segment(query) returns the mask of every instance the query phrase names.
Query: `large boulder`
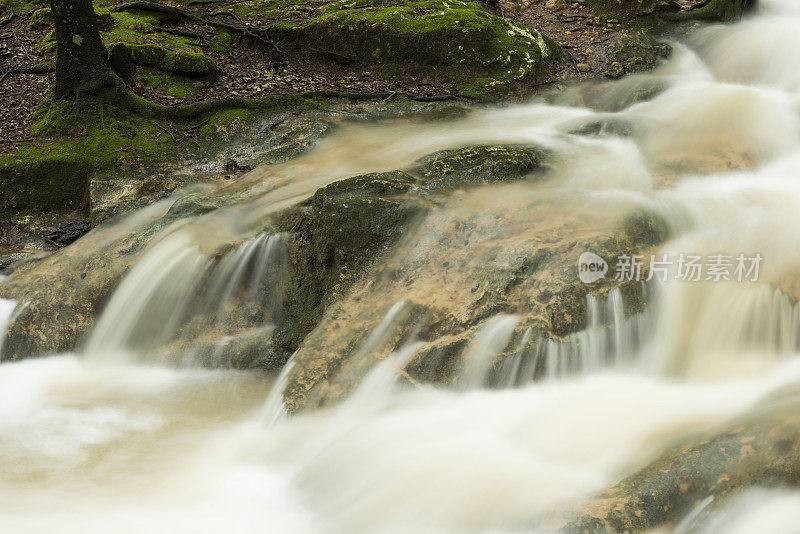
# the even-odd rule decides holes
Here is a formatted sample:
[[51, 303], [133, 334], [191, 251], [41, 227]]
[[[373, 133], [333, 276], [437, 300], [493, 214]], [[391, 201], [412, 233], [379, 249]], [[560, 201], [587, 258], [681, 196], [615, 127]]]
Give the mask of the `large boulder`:
[[491, 14], [474, 2], [432, 0], [408, 1], [399, 3], [376, 0], [341, 0], [324, 6], [320, 15], [296, 22], [275, 23], [269, 28], [270, 35], [280, 42], [297, 45], [306, 52], [331, 55], [344, 62], [362, 63], [389, 77], [426, 77], [452, 86], [464, 94], [479, 97], [495, 97], [510, 93], [531, 93], [533, 85], [549, 78], [551, 65], [561, 54], [556, 43], [536, 30], [520, 23], [514, 23]]

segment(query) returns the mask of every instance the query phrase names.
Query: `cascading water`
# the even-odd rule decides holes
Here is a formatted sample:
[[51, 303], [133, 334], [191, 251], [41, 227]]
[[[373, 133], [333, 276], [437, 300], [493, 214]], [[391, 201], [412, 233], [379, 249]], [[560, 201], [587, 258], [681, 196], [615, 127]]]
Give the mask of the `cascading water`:
[[[599, 98], [609, 112], [540, 103], [477, 112], [447, 124], [350, 125], [309, 155], [279, 185], [257, 201], [165, 230], [141, 256], [106, 304], [80, 356], [66, 355], [0, 365], [0, 519], [8, 532], [153, 532], [246, 532], [339, 533], [382, 532], [528, 532], [537, 517], [604, 488], [642, 467], [681, 434], [748, 413], [760, 399], [800, 382], [800, 308], [788, 278], [800, 268], [796, 237], [800, 231], [800, 79], [797, 68], [800, 3], [762, 0], [759, 14], [736, 25], [703, 28], [654, 74], [623, 79]], [[287, 417], [283, 391], [302, 362], [300, 349], [269, 388], [260, 374], [179, 366], [218, 359], [239, 339], [269, 334], [279, 315], [290, 262], [282, 236], [263, 233], [263, 214], [307, 197], [318, 187], [354, 173], [400, 168], [421, 156], [444, 148], [483, 143], [537, 144], [553, 154], [547, 182], [487, 186], [436, 208], [429, 217], [446, 219], [461, 209], [489, 214], [491, 223], [465, 234], [425, 232], [408, 236], [412, 252], [424, 250], [414, 281], [397, 294], [376, 283], [361, 289], [360, 302], [377, 316], [370, 326], [337, 324], [335, 330], [353, 346], [352, 358], [338, 373], [361, 377], [345, 400], [324, 410]], [[562, 336], [540, 334], [543, 325], [525, 323], [523, 302], [469, 324], [470, 336], [454, 353], [450, 385], [422, 384], [406, 371], [440, 341], [417, 327], [419, 299], [461, 321], [459, 298], [470, 292], [456, 266], [441, 269], [440, 250], [484, 251], [484, 244], [523, 235], [526, 247], [591, 211], [614, 211], [651, 210], [667, 221], [672, 238], [653, 253], [668, 255], [760, 254], [764, 260], [758, 281], [676, 280], [677, 271], [644, 285], [646, 310], [635, 314], [619, 288], [586, 296], [585, 328]], [[674, 526], [674, 532], [795, 532], [796, 493], [755, 488], [720, 508], [706, 499]], [[632, 103], [641, 86], [656, 83], [664, 89], [650, 100]], [[0, 332], [4, 332], [17, 304], [0, 300]], [[632, 125], [637, 134], [621, 138], [609, 119]], [[599, 136], [575, 133], [598, 121]], [[538, 234], [537, 216], [553, 224]], [[515, 215], [502, 229], [498, 214]], [[347, 339], [351, 326], [365, 335]], [[531, 197], [543, 203], [530, 211]]]
[[[212, 355], [229, 340], [231, 335], [256, 330], [275, 323], [280, 307], [287, 269], [286, 249], [279, 235], [258, 235], [219, 255], [204, 253], [189, 233], [178, 229], [158, 242], [135, 267], [114, 294], [88, 340], [85, 352], [87, 358], [97, 361], [139, 359], [151, 357], [161, 349], [185, 339], [206, 341], [215, 345]], [[181, 347], [191, 363], [191, 350]], [[210, 333], [214, 338], [203, 337]]]
[[6, 331], [13, 314], [17, 306], [17, 302], [9, 300], [0, 299], [0, 355], [2, 355], [3, 343], [4, 345]]

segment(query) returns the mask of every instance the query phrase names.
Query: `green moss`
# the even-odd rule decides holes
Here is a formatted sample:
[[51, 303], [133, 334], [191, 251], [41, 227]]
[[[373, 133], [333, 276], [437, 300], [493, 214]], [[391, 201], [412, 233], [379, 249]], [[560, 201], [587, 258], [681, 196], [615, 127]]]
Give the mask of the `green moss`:
[[170, 96], [181, 98], [192, 96], [198, 93], [200, 89], [196, 84], [182, 77], [165, 73], [161, 74], [144, 69], [140, 69], [139, 74], [139, 80], [145, 85], [153, 88]]
[[321, 14], [301, 22], [281, 23], [272, 26], [271, 33], [282, 41], [301, 45], [313, 42], [315, 47], [364, 63], [376, 64], [382, 73], [396, 77], [412, 75], [433, 78], [451, 84], [463, 93], [478, 97], [496, 97], [515, 92], [525, 92], [525, 87], [549, 77], [550, 65], [560, 52], [556, 44], [537, 31], [522, 24], [516, 24], [490, 14], [473, 2], [431, 0], [413, 1], [397, 4], [385, 4], [362, 0], [350, 1], [344, 0], [327, 5]]
[[170, 51], [161, 46], [152, 44], [134, 45], [130, 45], [134, 61], [138, 64], [155, 68], [167, 72], [173, 72], [193, 76], [202, 76], [210, 74], [216, 70], [216, 65], [212, 59], [204, 54], [184, 51]]
[[45, 2], [37, 0], [0, 0], [0, 14], [9, 9], [11, 12], [18, 13], [29, 12], [37, 6], [46, 4]]
[[[202, 116], [186, 120], [167, 121], [141, 117], [122, 110], [102, 98], [82, 101], [79, 108], [72, 102], [45, 103], [33, 116], [35, 122], [31, 129], [33, 141], [24, 145], [17, 152], [0, 156], [0, 214], [44, 210], [88, 210], [88, 181], [99, 172], [124, 169], [154, 171], [180, 159], [182, 150], [189, 146], [203, 153], [216, 153], [230, 137], [251, 125], [258, 117], [281, 111], [312, 108], [319, 105], [300, 96], [272, 96], [241, 101], [241, 108], [219, 111], [210, 115], [201, 128], [195, 126], [204, 122]], [[179, 143], [181, 131], [189, 128], [196, 134], [195, 143], [187, 145]]]
[[671, 55], [672, 49], [669, 44], [659, 42], [646, 32], [626, 35], [611, 43], [609, 50], [610, 57], [619, 62], [626, 71], [631, 72], [647, 71], [655, 67], [659, 60], [667, 58]]
[[213, 115], [209, 121], [197, 131], [202, 136], [215, 138], [222, 134], [230, 135], [230, 134], [240, 130], [246, 125], [251, 123], [255, 117], [254, 112], [246, 109], [233, 109], [219, 112]]
[[55, 31], [54, 29], [49, 32], [47, 36], [38, 43], [33, 46], [33, 50], [35, 54], [40, 55], [48, 55], [54, 53], [56, 49]]
[[34, 12], [29, 21], [27, 29], [31, 31], [37, 31], [48, 27], [53, 24], [53, 17], [51, 8], [43, 8]]
[[[150, 13], [111, 12], [109, 7], [95, 7], [103, 41], [109, 50], [119, 42], [132, 48], [134, 61], [141, 65], [158, 69], [162, 71], [192, 76], [206, 76], [216, 71], [217, 67], [214, 61], [204, 53], [198, 52], [198, 48], [191, 39], [157, 31], [154, 27], [159, 24], [159, 17]], [[54, 54], [56, 47], [54, 31], [33, 47], [36, 54], [43, 55]], [[37, 29], [48, 20], [48, 10], [41, 10], [34, 17]], [[181, 94], [172, 96], [185, 96], [189, 88], [176, 89]]]
[[303, 17], [315, 14], [315, 8], [308, 2], [301, 1], [288, 3], [282, 0], [250, 0], [230, 6], [234, 12], [243, 17], [270, 19], [287, 19]]
[[214, 40], [215, 45], [222, 49], [228, 49], [231, 45], [233, 43], [233, 39], [231, 35], [228, 31], [223, 30], [218, 33]]

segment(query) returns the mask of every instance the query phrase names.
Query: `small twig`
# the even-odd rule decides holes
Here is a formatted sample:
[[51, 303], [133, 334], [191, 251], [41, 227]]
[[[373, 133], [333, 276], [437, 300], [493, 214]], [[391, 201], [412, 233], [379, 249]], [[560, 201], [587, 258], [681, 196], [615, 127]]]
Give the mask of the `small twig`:
[[570, 52], [569, 47], [565, 46], [564, 49], [567, 53], [569, 56], [571, 60], [575, 70], [578, 74], [580, 79], [584, 78], [582, 72], [578, 69], [577, 62], [573, 54]]
[[559, 81], [555, 79], [551, 79], [546, 81], [537, 83], [532, 85], [531, 87], [538, 87], [548, 85], [550, 85]]
[[12, 69], [11, 74], [33, 74], [38, 75], [47, 74], [55, 71], [54, 65], [48, 64], [39, 64], [29, 67], [23, 67]]
[[30, 88], [27, 88], [21, 91], [6, 93], [0, 93], [0, 96], [6, 97], [7, 96], [21, 96], [25, 94], [30, 91]]
[[230, 11], [218, 11], [211, 14], [214, 16], [226, 16], [231, 18], [237, 21], [238, 22], [244, 23], [244, 20], [235, 13]]
[[200, 128], [206, 124], [210, 121], [210, 117], [208, 118], [198, 124], [191, 126], [186, 128], [187, 131], [192, 131]]
[[32, 61], [32, 60], [28, 52], [27, 48], [25, 44], [21, 42], [20, 45], [23, 52], [25, 56], [28, 61]]
[[253, 29], [242, 26], [237, 26], [221, 22], [215, 21], [209, 23], [215, 26], [222, 27], [234, 31], [240, 32], [252, 38], [270, 46], [279, 53], [283, 54], [286, 52], [276, 44], [263, 37], [254, 32], [260, 31], [257, 29]]
[[14, 70], [15, 69], [11, 68], [7, 70], [1, 75], [0, 76], [0, 82], [4, 81], [6, 77], [10, 74], [14, 72]]
[[588, 44], [592, 44], [591, 45], [604, 43], [614, 38], [616, 36], [614, 35], [613, 35], [606, 38], [596, 41], [592, 41]]
[[206, 5], [219, 3], [223, 0], [193, 0], [187, 4], [187, 6]]
[[177, 141], [175, 137], [171, 131], [167, 129], [159, 123], [156, 121], [145, 119], [148, 122], [152, 124], [166, 133], [172, 138], [173, 142], [177, 143]]

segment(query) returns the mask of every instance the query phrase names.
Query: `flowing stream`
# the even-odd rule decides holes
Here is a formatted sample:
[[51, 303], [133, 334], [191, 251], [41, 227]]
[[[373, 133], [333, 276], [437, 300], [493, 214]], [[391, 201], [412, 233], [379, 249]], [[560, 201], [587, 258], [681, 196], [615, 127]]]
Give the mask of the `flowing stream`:
[[[652, 74], [625, 78], [601, 95], [608, 112], [543, 102], [475, 112], [452, 122], [349, 125], [289, 166], [267, 193], [246, 205], [218, 210], [171, 229], [145, 252], [108, 302], [80, 352], [0, 365], [0, 523], [4, 532], [284, 532], [288, 533], [471, 532], [529, 532], [537, 517], [600, 490], [642, 467], [687, 431], [705, 428], [744, 413], [768, 394], [800, 381], [800, 308], [779, 287], [800, 261], [800, 0], [761, 0], [757, 13], [734, 25], [699, 28]], [[530, 329], [515, 337], [520, 317], [503, 313], [487, 320], [464, 350], [465, 365], [453, 386], [410, 385], [396, 378], [422, 347], [412, 339], [380, 361], [345, 401], [329, 409], [287, 418], [280, 394], [294, 361], [275, 380], [250, 372], [208, 370], [194, 366], [195, 340], [207, 337], [221, 347], [235, 334], [267, 330], [277, 322], [289, 261], [281, 236], [261, 233], [257, 223], [266, 214], [305, 198], [322, 185], [361, 172], [398, 169], [438, 149], [483, 143], [535, 144], [555, 155], [547, 182], [483, 187], [440, 209], [516, 210], [527, 222], [524, 200], [547, 198], [555, 218], [577, 219], [576, 203], [588, 211], [621, 213], [637, 207], [654, 211], [668, 222], [672, 237], [657, 254], [760, 254], [759, 282], [652, 280], [645, 286], [650, 304], [643, 315], [626, 316], [621, 292], [587, 297], [587, 328], [558, 340], [538, 337]], [[796, 511], [800, 493], [753, 489], [697, 527], [706, 532], [797, 532]], [[356, 358], [376, 352], [410, 313], [409, 300], [370, 296], [386, 314], [357, 351]], [[590, 123], [627, 120], [639, 133], [632, 137], [571, 134]], [[24, 303], [0, 300], [0, 332]], [[629, 96], [655, 83], [666, 88], [649, 100], [631, 103]], [[265, 183], [267, 171], [257, 170], [246, 177], [255, 189]], [[509, 349], [512, 355], [493, 369], [496, 356]], [[696, 171], [678, 178], [683, 165]]]

